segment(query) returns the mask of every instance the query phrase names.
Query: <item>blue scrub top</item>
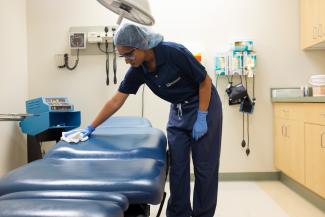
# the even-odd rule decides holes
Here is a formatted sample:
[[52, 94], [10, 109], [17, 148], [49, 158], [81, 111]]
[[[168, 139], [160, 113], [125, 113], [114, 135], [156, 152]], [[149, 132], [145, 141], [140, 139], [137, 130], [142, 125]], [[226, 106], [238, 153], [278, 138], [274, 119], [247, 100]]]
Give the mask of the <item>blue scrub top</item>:
[[171, 42], [162, 42], [152, 49], [154, 49], [156, 64], [156, 72], [149, 72], [145, 65], [142, 65], [138, 67], [130, 67], [119, 87], [120, 92], [128, 94], [136, 94], [140, 86], [144, 83], [159, 97], [171, 103], [175, 104], [183, 102], [199, 94], [199, 85], [205, 78], [207, 73], [205, 69], [195, 58], [188, 49], [186, 49], [183, 45]]

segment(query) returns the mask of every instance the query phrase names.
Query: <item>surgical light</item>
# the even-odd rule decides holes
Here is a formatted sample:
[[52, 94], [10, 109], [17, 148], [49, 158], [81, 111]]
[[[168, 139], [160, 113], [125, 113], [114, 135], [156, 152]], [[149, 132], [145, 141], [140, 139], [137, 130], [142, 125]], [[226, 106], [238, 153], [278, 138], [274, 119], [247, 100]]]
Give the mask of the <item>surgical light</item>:
[[100, 3], [105, 7], [117, 14], [119, 15], [119, 17], [117, 22], [118, 26], [122, 21], [123, 18], [126, 18], [137, 23], [150, 26], [154, 24], [154, 19], [152, 15], [151, 14], [149, 5], [148, 0], [96, 0]]

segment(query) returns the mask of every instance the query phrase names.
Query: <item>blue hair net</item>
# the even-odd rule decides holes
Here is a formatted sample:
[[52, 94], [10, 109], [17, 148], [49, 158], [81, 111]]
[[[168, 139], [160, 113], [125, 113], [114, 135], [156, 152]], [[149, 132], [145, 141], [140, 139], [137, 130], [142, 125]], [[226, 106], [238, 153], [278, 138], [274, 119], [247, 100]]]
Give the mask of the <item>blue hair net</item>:
[[147, 50], [157, 46], [159, 43], [163, 41], [163, 36], [157, 33], [155, 33], [144, 27], [141, 27], [133, 24], [127, 23], [123, 25], [119, 27], [119, 28], [114, 36], [114, 44], [118, 46], [125, 46], [137, 48], [145, 50]]

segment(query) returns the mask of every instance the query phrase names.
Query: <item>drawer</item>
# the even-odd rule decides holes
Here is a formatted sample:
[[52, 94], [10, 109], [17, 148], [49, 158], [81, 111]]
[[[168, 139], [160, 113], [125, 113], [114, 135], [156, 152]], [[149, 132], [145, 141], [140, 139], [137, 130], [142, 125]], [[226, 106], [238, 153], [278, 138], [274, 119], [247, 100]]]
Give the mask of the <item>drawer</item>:
[[325, 103], [307, 103], [309, 104], [305, 104], [305, 122], [312, 123], [321, 124], [325, 125]]
[[273, 106], [274, 110], [274, 114], [276, 118], [288, 119], [295, 120], [303, 120], [304, 116], [304, 104], [302, 103], [274, 103]]

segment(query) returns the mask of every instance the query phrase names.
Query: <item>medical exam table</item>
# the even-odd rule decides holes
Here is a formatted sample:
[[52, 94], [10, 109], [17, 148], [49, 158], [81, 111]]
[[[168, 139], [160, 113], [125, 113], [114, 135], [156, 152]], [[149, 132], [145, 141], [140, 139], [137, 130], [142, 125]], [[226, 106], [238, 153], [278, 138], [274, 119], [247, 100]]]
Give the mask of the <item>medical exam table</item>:
[[71, 144], [61, 141], [54, 145], [42, 159], [34, 161], [11, 172], [0, 180], [0, 217], [55, 216], [79, 217], [88, 216], [112, 217], [129, 216], [150, 216], [150, 205], [163, 204], [166, 195], [164, 189], [167, 174], [168, 162], [166, 152], [166, 146], [167, 142], [164, 133], [157, 129], [153, 128], [148, 120], [136, 117], [112, 117], [98, 127], [88, 141], [77, 144]]

